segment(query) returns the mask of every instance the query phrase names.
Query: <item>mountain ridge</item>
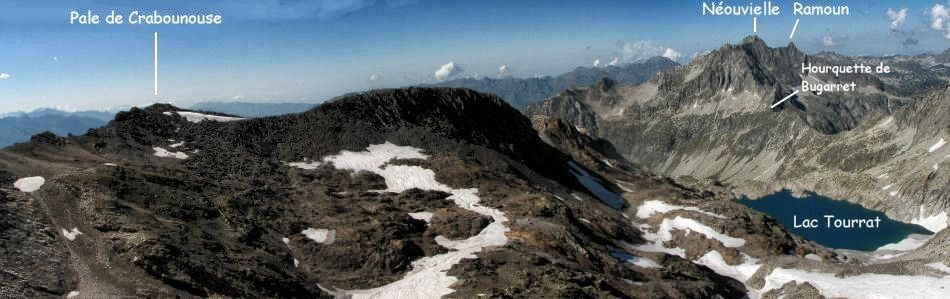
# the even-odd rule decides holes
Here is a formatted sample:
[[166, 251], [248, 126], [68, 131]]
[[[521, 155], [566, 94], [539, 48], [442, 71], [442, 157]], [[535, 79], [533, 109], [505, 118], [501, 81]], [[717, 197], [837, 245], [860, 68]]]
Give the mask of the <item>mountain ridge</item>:
[[610, 65], [603, 67], [578, 67], [569, 72], [554, 77], [524, 78], [505, 77], [496, 79], [487, 77], [478, 79], [468, 78], [457, 79], [424, 86], [441, 87], [460, 87], [469, 88], [481, 92], [496, 94], [513, 106], [520, 108], [554, 95], [562, 90], [573, 87], [588, 86], [603, 78], [607, 78], [627, 84], [636, 84], [649, 79], [659, 72], [678, 65], [679, 64], [665, 57], [656, 56], [643, 61], [619, 66]]
[[[870, 273], [861, 262], [785, 231], [775, 219], [731, 201], [730, 191], [713, 183], [691, 183], [689, 187], [647, 172], [620, 156], [608, 140], [595, 138], [556, 118], [528, 118], [496, 96], [456, 88], [410, 88], [372, 91], [340, 97], [303, 113], [247, 119], [209, 115], [164, 104], [118, 113], [113, 121], [82, 136], [39, 135], [0, 152], [0, 211], [24, 216], [2, 220], [17, 233], [0, 240], [1, 248], [25, 248], [0, 257], [0, 264], [18, 278], [0, 286], [0, 295], [44, 293], [59, 296], [78, 291], [81, 296], [228, 297], [316, 297], [409, 294], [418, 296], [581, 297], [740, 297], [759, 292], [777, 293], [802, 288], [770, 274], [775, 268], [805, 269], [819, 273]], [[873, 274], [910, 276], [927, 284], [929, 256], [873, 265]], [[14, 266], [41, 257], [51, 261], [40, 271]], [[920, 249], [921, 254], [941, 248], [934, 240]], [[593, 89], [618, 88], [607, 81]], [[42, 184], [25, 186], [22, 180], [34, 182], [42, 176]], [[621, 200], [623, 205], [612, 205], [605, 196]], [[491, 235], [490, 245], [478, 243]]]
[[[593, 136], [611, 141], [623, 156], [651, 171], [663, 175], [715, 179], [734, 186], [738, 192], [754, 197], [786, 188], [798, 191], [813, 191], [858, 203], [904, 221], [920, 223], [950, 213], [945, 167], [941, 167], [944, 148], [928, 152], [941, 138], [950, 140], [950, 126], [940, 112], [946, 110], [948, 67], [934, 63], [927, 57], [853, 57], [825, 54], [813, 56], [803, 54], [794, 47], [770, 48], [758, 38], [750, 36], [737, 45], [726, 45], [685, 65], [668, 70], [640, 85], [618, 85], [606, 90], [573, 89], [523, 109], [527, 116], [543, 115], [564, 119]], [[888, 64], [894, 71], [888, 74], [866, 75], [843, 75], [801, 74], [794, 64], [796, 59], [825, 64], [843, 63]], [[816, 81], [853, 80], [864, 87], [854, 94], [839, 94], [803, 92], [774, 108], [768, 107], [791, 92], [791, 87], [806, 79]], [[904, 173], [900, 178], [884, 178], [895, 171]], [[898, 190], [880, 190], [893, 183]]]

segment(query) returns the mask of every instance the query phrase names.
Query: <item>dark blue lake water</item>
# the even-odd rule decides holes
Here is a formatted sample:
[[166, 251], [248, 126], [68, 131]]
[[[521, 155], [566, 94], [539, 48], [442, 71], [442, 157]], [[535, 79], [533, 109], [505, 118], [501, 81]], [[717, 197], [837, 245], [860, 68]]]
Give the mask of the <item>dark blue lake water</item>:
[[[788, 230], [825, 246], [833, 248], [873, 251], [884, 245], [901, 241], [911, 234], [933, 234], [930, 231], [918, 225], [897, 221], [886, 217], [884, 213], [863, 208], [859, 205], [810, 193], [801, 198], [795, 198], [790, 191], [786, 190], [753, 200], [744, 197], [736, 201], [778, 219]], [[829, 221], [828, 215], [834, 216]]]

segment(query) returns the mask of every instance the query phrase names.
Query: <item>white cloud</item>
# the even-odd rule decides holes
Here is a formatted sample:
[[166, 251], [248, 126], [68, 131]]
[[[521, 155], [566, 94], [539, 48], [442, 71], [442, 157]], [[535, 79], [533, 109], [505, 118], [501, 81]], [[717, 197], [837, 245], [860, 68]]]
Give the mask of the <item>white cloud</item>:
[[662, 56], [670, 59], [674, 61], [676, 61], [680, 58], [681, 54], [675, 50], [671, 48], [666, 48], [666, 49], [662, 55]]
[[655, 56], [659, 56], [663, 53], [664, 49], [663, 47], [657, 45], [650, 41], [641, 40], [641, 41], [630, 42], [624, 43], [621, 47], [620, 51], [623, 61], [629, 62], [633, 62], [650, 58]]
[[500, 78], [501, 77], [512, 75], [510, 69], [508, 65], [500, 65], [498, 69]]
[[12, 76], [10, 74], [6, 73], [0, 73], [0, 80], [3, 80], [8, 79]]
[[827, 47], [832, 47], [836, 45], [834, 41], [832, 36], [828, 35], [825, 35], [822, 40], [822, 44]]
[[55, 56], [51, 57], [52, 60], [56, 62], [60, 61], [59, 60], [59, 57], [58, 56]]
[[616, 66], [619, 62], [619, 57], [615, 57], [606, 65], [611, 66]]
[[643, 40], [640, 41], [628, 42], [621, 44], [620, 49], [621, 61], [626, 62], [633, 62], [642, 61], [652, 57], [661, 56], [668, 58], [675, 61], [682, 57], [682, 54], [672, 48], [659, 45], [651, 41]]
[[593, 63], [593, 67], [599, 67], [600, 65], [600, 61], [599, 59], [595, 59]]
[[941, 4], [935, 4], [928, 13], [931, 18], [931, 28], [935, 30], [942, 31], [946, 39], [950, 39], [950, 10], [945, 6]]
[[907, 13], [907, 9], [903, 8], [898, 11], [889, 8], [886, 13], [888, 18], [890, 21], [890, 29], [894, 31], [898, 31], [906, 21]]
[[450, 62], [444, 65], [443, 65], [438, 69], [434, 72], [434, 76], [438, 81], [443, 81], [449, 78], [462, 72], [463, 71], [461, 67], [456, 65], [454, 62]]
[[374, 73], [369, 76], [369, 80], [372, 81], [378, 81], [382, 79], [381, 75], [377, 74]]

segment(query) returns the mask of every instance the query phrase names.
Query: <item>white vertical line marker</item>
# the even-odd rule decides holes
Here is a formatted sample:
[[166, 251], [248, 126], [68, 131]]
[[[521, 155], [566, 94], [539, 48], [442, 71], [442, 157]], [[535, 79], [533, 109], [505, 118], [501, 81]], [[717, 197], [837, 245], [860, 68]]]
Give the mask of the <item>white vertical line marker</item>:
[[757, 17], [753, 17], [753, 33], [757, 33]]
[[795, 23], [794, 23], [793, 27], [789, 36], [789, 39], [792, 39], [794, 35], [799, 24], [800, 19], [796, 19]]
[[795, 90], [793, 93], [787, 96], [781, 100], [770, 106], [770, 109], [775, 107], [789, 99], [793, 96], [800, 92], [798, 91], [800, 90]]
[[154, 52], [153, 68], [154, 88], [154, 95], [157, 96], [158, 94], [158, 33], [154, 31], [153, 35], [154, 47], [153, 46]]

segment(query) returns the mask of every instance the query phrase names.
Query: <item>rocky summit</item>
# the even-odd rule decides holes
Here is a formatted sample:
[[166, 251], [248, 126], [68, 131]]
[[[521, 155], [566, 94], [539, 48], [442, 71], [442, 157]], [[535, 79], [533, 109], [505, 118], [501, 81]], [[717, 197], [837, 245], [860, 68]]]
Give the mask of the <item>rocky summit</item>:
[[[776, 220], [732, 201], [732, 189], [713, 180], [682, 181], [654, 174], [628, 160], [628, 150], [592, 133], [610, 131], [599, 114], [590, 120], [600, 129], [558, 118], [527, 117], [495, 96], [454, 88], [405, 88], [345, 95], [302, 113], [262, 118], [247, 118], [178, 108], [164, 103], [120, 113], [106, 125], [79, 136], [36, 135], [31, 141], [0, 150], [0, 198], [2, 297], [328, 297], [375, 298], [501, 297], [514, 298], [706, 298], [777, 297], [783, 295], [820, 296], [830, 283], [845, 288], [868, 284], [867, 279], [903, 280], [908, 289], [928, 290], [947, 285], [946, 254], [946, 231], [897, 260], [876, 261], [871, 257], [842, 254], [787, 232]], [[588, 89], [591, 94], [611, 94], [624, 87], [603, 82]]]

